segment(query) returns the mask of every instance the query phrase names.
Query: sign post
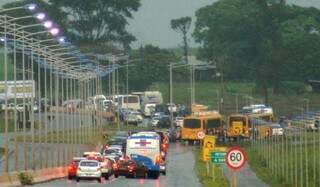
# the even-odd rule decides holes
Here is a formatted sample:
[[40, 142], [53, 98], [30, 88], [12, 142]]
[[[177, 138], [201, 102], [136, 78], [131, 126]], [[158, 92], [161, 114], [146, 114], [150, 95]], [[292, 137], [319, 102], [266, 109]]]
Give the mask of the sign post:
[[222, 150], [213, 150], [215, 151], [211, 152], [211, 156], [212, 170], [212, 178], [214, 182], [215, 180], [215, 165], [220, 165], [225, 163], [225, 155], [226, 153]]
[[229, 168], [233, 171], [232, 179], [232, 183], [231, 185], [232, 187], [236, 187], [237, 185], [237, 173], [245, 164], [247, 160], [247, 156], [245, 152], [242, 148], [235, 146], [236, 147], [231, 147], [228, 151], [225, 156], [226, 163]]
[[202, 142], [206, 135], [205, 134], [203, 131], [199, 131], [197, 134], [197, 138], [200, 140], [199, 143], [200, 149], [202, 146]]

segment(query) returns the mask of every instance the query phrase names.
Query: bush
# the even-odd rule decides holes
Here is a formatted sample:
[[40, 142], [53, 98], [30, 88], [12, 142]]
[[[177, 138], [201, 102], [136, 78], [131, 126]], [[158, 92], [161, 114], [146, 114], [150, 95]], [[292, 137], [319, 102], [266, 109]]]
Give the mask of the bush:
[[307, 85], [302, 82], [290, 81], [284, 81], [280, 83], [280, 91], [281, 93], [290, 94], [299, 94], [309, 92], [313, 90]]
[[32, 174], [31, 174], [27, 172], [20, 172], [19, 174], [18, 172], [18, 177], [20, 181], [21, 184], [24, 185], [32, 185], [33, 183], [33, 178]]

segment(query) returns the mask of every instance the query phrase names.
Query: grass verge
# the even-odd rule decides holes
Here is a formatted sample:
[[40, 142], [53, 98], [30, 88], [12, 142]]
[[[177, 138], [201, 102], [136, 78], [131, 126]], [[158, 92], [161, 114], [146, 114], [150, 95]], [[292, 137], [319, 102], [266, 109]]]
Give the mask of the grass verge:
[[246, 152], [248, 157], [248, 161], [252, 170], [256, 173], [257, 177], [264, 181], [267, 184], [272, 187], [289, 187], [292, 186], [288, 184], [281, 178], [274, 177], [270, 171], [269, 167], [268, 169], [267, 167], [265, 159], [264, 159], [259, 155], [257, 153], [252, 147], [247, 146], [246, 148]]
[[[319, 169], [320, 165], [319, 156], [319, 149], [318, 151], [319, 141], [309, 139], [312, 134], [307, 136], [301, 136], [305, 139], [301, 140], [286, 139], [288, 140], [270, 143], [266, 142], [255, 146], [246, 145], [245, 147], [249, 158], [249, 163], [256, 175], [271, 187], [275, 187], [304, 186], [319, 186], [320, 182], [319, 175]], [[319, 139], [319, 136], [315, 137]]]
[[[54, 131], [52, 132], [48, 132], [46, 136], [43, 134], [38, 135], [40, 134], [34, 136], [34, 142], [37, 143], [43, 142], [52, 143], [73, 143], [78, 142], [86, 144], [94, 144], [97, 142], [105, 142], [108, 137], [110, 137], [115, 134], [118, 130], [117, 125], [115, 124], [110, 124], [106, 125], [102, 125], [102, 131], [98, 132], [94, 132], [93, 128], [88, 129], [88, 127], [81, 129], [76, 129], [72, 133], [70, 129], [63, 132], [61, 131], [58, 132]], [[125, 126], [121, 126], [120, 130], [123, 131], [127, 131], [146, 130], [147, 128], [140, 127], [129, 125], [128, 126], [124, 125]], [[32, 136], [30, 135], [25, 136], [26, 142], [32, 142]], [[25, 137], [21, 135], [17, 137], [17, 141], [19, 142], [23, 142]]]
[[5, 148], [0, 147], [0, 158], [4, 155], [5, 149]]
[[210, 169], [210, 172], [208, 176], [206, 173], [206, 165], [201, 159], [201, 153], [200, 149], [196, 148], [194, 151], [195, 159], [195, 164], [194, 168], [198, 177], [200, 182], [202, 183], [204, 187], [225, 187], [229, 186], [229, 183], [225, 176], [223, 175], [222, 171], [219, 167], [215, 167], [215, 181], [213, 181], [212, 176], [212, 169]]
[[[274, 94], [270, 92], [269, 95], [269, 103], [273, 108], [276, 116], [289, 115], [300, 115], [302, 111], [298, 108], [304, 107], [308, 104], [309, 110], [315, 110], [319, 108], [320, 104], [320, 93], [313, 92], [299, 93], [290, 93]], [[247, 105], [251, 102], [256, 103], [260, 103], [264, 102], [264, 95], [255, 92], [255, 84], [248, 82], [225, 82], [224, 98], [223, 103], [224, 114], [232, 113], [236, 111], [236, 102], [240, 107]], [[202, 82], [198, 81], [196, 84], [196, 88], [195, 99], [197, 103], [204, 104], [209, 106], [213, 109], [217, 109], [221, 90], [220, 83], [216, 82]], [[173, 101], [177, 103], [189, 105], [190, 103], [190, 83], [186, 82], [175, 82], [173, 88]], [[169, 102], [169, 88], [168, 83], [156, 83], [149, 88], [153, 90], [158, 90], [162, 93], [163, 97], [165, 103]], [[254, 97], [250, 99], [247, 95]], [[308, 99], [308, 103], [306, 102]]]

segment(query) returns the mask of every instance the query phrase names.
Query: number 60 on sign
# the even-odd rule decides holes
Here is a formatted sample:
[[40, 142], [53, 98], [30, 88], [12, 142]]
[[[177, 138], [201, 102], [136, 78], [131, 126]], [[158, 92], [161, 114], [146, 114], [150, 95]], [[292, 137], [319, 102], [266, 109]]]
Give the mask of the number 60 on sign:
[[247, 160], [247, 157], [245, 152], [242, 148], [238, 147], [231, 147], [226, 154], [225, 159], [227, 164], [230, 169], [234, 170], [238, 170], [242, 168], [245, 164]]

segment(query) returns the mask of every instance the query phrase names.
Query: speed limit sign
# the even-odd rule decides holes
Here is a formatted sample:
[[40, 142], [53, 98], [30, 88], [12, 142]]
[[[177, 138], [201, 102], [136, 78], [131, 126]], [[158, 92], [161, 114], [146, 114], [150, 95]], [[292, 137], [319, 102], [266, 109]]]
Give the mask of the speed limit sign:
[[225, 156], [226, 163], [229, 168], [233, 170], [238, 170], [242, 168], [245, 164], [247, 160], [247, 156], [245, 152], [242, 148], [235, 146], [237, 147], [231, 147], [228, 151]]
[[198, 139], [204, 139], [205, 135], [206, 134], [202, 131], [199, 131], [197, 134]]

